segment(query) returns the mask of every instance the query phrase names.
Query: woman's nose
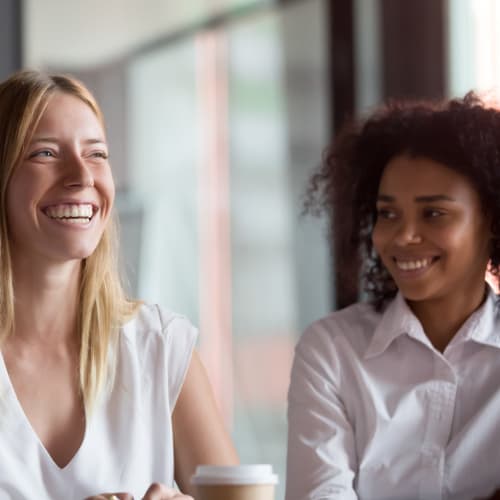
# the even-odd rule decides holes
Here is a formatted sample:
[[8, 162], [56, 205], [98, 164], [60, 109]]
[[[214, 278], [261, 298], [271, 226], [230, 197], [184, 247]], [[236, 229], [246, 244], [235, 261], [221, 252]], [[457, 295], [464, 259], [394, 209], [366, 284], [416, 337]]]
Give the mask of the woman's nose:
[[418, 225], [413, 222], [409, 221], [405, 222], [403, 221], [399, 227], [396, 236], [396, 244], [403, 246], [410, 244], [417, 244], [422, 242], [422, 237], [419, 230]]
[[66, 170], [67, 170], [64, 183], [65, 187], [70, 188], [77, 188], [94, 187], [94, 178], [91, 170], [84, 160], [78, 156], [75, 155], [67, 159], [66, 166]]

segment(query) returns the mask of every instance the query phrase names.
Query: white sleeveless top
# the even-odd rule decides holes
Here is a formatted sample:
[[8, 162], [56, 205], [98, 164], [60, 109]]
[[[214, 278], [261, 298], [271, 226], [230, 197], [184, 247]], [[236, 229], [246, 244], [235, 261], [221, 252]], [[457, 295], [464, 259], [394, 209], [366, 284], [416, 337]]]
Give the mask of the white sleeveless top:
[[197, 336], [197, 330], [184, 318], [151, 305], [143, 305], [134, 319], [121, 328], [117, 352], [117, 371], [113, 389], [98, 402], [93, 414], [88, 421], [81, 446], [70, 462], [62, 469], [56, 465], [38, 438], [25, 415], [13, 389], [2, 356], [0, 363], [0, 500], [12, 499], [19, 500], [80, 500], [103, 492], [126, 491], [141, 499], [151, 482], [160, 482], [172, 487], [174, 480], [173, 444], [171, 415], [185, 377]]

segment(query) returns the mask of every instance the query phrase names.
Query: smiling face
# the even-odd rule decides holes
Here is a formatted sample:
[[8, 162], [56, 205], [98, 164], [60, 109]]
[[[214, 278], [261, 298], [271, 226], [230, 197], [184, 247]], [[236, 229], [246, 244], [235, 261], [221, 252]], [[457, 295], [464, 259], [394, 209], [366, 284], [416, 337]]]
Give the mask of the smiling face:
[[377, 206], [377, 219], [372, 235], [373, 244], [381, 259], [405, 298], [410, 301], [421, 301], [451, 297], [457, 293], [484, 294], [484, 280], [490, 246], [490, 223], [482, 210], [478, 192], [465, 177], [444, 165], [429, 159], [420, 157], [414, 158], [402, 155], [394, 158], [385, 167], [379, 186]]
[[10, 247], [13, 260], [24, 258], [50, 261], [54, 262], [85, 259], [94, 251], [102, 235], [109, 217], [114, 198], [114, 186], [108, 159], [108, 150], [102, 125], [90, 107], [80, 99], [70, 94], [58, 92], [50, 97], [46, 108], [33, 134], [25, 155], [15, 168], [7, 188], [6, 207]]

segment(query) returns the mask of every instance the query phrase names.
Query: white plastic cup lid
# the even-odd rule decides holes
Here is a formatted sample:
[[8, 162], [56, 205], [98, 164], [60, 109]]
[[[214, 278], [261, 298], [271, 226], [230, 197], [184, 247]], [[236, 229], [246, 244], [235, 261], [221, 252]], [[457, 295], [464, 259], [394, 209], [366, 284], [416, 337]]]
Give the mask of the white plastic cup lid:
[[198, 485], [210, 485], [217, 484], [240, 485], [257, 484], [261, 485], [268, 484], [278, 484], [278, 476], [272, 472], [272, 465], [266, 464], [257, 464], [255, 465], [221, 466], [205, 465], [197, 466], [195, 473], [191, 478], [191, 483]]

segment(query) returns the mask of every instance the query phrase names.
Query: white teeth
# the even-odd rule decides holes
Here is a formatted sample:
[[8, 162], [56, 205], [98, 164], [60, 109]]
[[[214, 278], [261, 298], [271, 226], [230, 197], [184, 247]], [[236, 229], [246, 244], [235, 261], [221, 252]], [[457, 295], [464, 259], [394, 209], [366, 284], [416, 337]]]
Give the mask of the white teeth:
[[77, 223], [82, 223], [82, 219], [87, 223], [92, 217], [93, 213], [93, 209], [92, 205], [88, 204], [75, 204], [73, 205], [65, 204], [48, 207], [45, 212], [50, 218], [57, 219], [63, 219]]
[[84, 224], [88, 223], [90, 219], [88, 218], [69, 218], [64, 220], [72, 224]]
[[421, 269], [430, 265], [431, 261], [431, 259], [421, 259], [423, 260], [407, 261], [396, 261], [397, 267], [405, 271]]

